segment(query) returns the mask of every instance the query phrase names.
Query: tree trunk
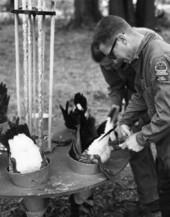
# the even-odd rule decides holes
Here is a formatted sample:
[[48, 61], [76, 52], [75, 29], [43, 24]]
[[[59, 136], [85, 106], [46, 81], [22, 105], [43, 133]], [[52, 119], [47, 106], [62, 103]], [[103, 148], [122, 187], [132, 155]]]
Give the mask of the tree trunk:
[[135, 26], [141, 27], [145, 27], [153, 29], [155, 28], [155, 8], [154, 4], [155, 0], [137, 0], [136, 6], [136, 10], [135, 12], [132, 0], [109, 0], [109, 14], [116, 15], [121, 17], [125, 19], [130, 25]]
[[110, 15], [114, 15], [119, 16], [125, 19], [126, 19], [125, 9], [124, 0], [109, 0], [109, 13]]
[[75, 12], [74, 25], [75, 27], [79, 27], [83, 25], [88, 26], [94, 25], [94, 23], [98, 22], [102, 17], [101, 13], [100, 13], [98, 4], [98, 0], [75, 0], [74, 2]]
[[133, 26], [135, 25], [135, 15], [134, 6], [132, 0], [124, 0], [126, 15], [126, 19], [129, 24]]
[[109, 14], [112, 15], [116, 15], [121, 17], [124, 18], [127, 22], [133, 26], [135, 22], [134, 20], [135, 20], [134, 10], [132, 0], [110, 0], [109, 3]]
[[152, 0], [138, 0], [136, 6], [136, 26], [141, 27], [145, 27], [153, 29], [155, 28], [155, 9], [154, 2], [156, 1]]
[[10, 11], [14, 9], [14, 0], [7, 0], [5, 6], [6, 4], [6, 10], [9, 11]]

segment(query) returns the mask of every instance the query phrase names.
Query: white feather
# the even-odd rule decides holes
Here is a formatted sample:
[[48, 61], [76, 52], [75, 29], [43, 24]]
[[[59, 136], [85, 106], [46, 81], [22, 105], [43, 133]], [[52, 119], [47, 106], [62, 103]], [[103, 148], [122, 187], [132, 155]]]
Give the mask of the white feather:
[[16, 162], [16, 168], [19, 172], [23, 173], [32, 172], [37, 170], [40, 169], [42, 161], [43, 160], [40, 153], [39, 147], [35, 144], [34, 144], [33, 140], [28, 137], [24, 134], [19, 134], [15, 136], [13, 137], [15, 138], [8, 140], [9, 144], [12, 158], [15, 158]]
[[105, 162], [109, 159], [111, 154], [112, 148], [113, 147], [109, 146], [109, 139], [112, 134], [112, 138], [114, 139], [115, 134], [112, 132], [103, 138], [102, 138], [106, 133], [112, 129], [114, 125], [113, 122], [109, 116], [107, 119], [105, 130], [103, 134], [92, 142], [92, 143], [87, 150], [87, 154], [92, 155], [99, 155], [101, 157], [101, 161], [104, 163]]
[[107, 117], [105, 128], [104, 133], [106, 133], [113, 128], [114, 125], [112, 119], [111, 121], [111, 117]]

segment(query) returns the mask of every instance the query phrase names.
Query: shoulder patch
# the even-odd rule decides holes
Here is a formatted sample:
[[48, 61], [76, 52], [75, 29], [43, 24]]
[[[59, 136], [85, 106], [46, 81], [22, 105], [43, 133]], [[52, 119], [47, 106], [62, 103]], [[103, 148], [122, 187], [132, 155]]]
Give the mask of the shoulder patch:
[[168, 81], [168, 68], [167, 63], [161, 60], [162, 61], [157, 61], [155, 65], [155, 70], [156, 80], [160, 82]]

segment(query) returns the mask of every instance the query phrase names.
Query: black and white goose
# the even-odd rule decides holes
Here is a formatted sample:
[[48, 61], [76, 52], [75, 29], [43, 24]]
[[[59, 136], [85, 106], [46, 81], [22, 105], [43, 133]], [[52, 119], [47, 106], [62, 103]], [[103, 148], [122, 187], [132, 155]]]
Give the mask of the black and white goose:
[[60, 105], [60, 108], [62, 112], [65, 123], [65, 126], [70, 129], [76, 130], [77, 128], [78, 120], [80, 117], [85, 115], [87, 110], [87, 101], [85, 97], [81, 93], [77, 93], [74, 95], [73, 104], [70, 99], [68, 102], [67, 100], [66, 105], [64, 109], [63, 106]]
[[0, 140], [1, 143], [7, 148], [7, 152], [9, 157], [9, 170], [12, 172], [16, 172], [23, 173], [32, 172], [38, 170], [43, 166], [44, 162], [43, 156], [39, 148], [36, 144], [34, 140], [32, 138], [29, 131], [27, 124], [23, 124], [19, 125], [19, 119], [17, 119], [16, 123], [13, 123], [9, 121], [9, 128], [5, 133], [1, 135]]
[[105, 163], [110, 157], [111, 151], [113, 150], [112, 146], [109, 145], [109, 140], [115, 140], [115, 135], [114, 131], [116, 127], [117, 117], [118, 113], [118, 109], [117, 108], [113, 108], [109, 113], [105, 123], [104, 131], [101, 135], [91, 141], [91, 142], [88, 146], [88, 148], [83, 152], [81, 156], [80, 161], [84, 161], [83, 162], [87, 160], [87, 161], [92, 163], [96, 163], [96, 156], [98, 161], [100, 158], [101, 163]]

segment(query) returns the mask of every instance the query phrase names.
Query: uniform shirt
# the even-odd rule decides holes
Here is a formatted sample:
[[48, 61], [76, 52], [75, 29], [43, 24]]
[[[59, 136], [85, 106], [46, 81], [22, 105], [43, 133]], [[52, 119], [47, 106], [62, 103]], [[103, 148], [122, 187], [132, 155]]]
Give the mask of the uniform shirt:
[[[108, 89], [109, 95], [111, 99], [111, 104], [113, 104], [118, 105], [121, 109], [122, 105], [122, 100], [125, 99], [126, 107], [133, 93], [136, 92], [135, 89], [134, 85], [135, 75], [135, 71], [131, 66], [126, 64], [122, 65], [120, 63], [120, 66], [115, 69], [114, 63], [109, 63], [109, 65], [105, 65], [105, 66], [100, 65], [101, 69], [102, 72], [105, 79], [108, 84]], [[161, 36], [152, 30], [147, 28], [133, 28], [141, 34], [144, 35], [151, 33], [155, 35], [158, 38], [162, 40], [163, 40]], [[142, 113], [138, 113], [138, 117], [140, 117], [140, 114]], [[138, 120], [138, 118], [137, 117], [134, 121]], [[136, 87], [138, 86], [137, 84]]]
[[108, 88], [110, 99], [111, 97], [111, 103], [117, 105], [121, 107], [122, 105], [122, 100], [125, 99], [126, 104], [127, 104], [132, 94], [133, 93], [135, 92], [134, 85], [135, 73], [134, 69], [130, 66], [128, 66], [122, 67], [117, 70], [115, 70], [111, 64], [107, 67], [107, 68], [101, 65], [101, 70], [105, 79], [109, 86]]
[[140, 145], [144, 145], [147, 141], [150, 142], [157, 142], [169, 133], [170, 133], [170, 45], [164, 41], [159, 39], [153, 34], [149, 33], [144, 38], [140, 46], [139, 46], [137, 54], [138, 58], [132, 62], [132, 67], [136, 70], [135, 86], [137, 91], [132, 97], [121, 121], [121, 124], [127, 124], [128, 126], [129, 119], [135, 115], [137, 111], [142, 111], [147, 109], [150, 120], [149, 124], [145, 125], [140, 132], [137, 133], [137, 140]]

